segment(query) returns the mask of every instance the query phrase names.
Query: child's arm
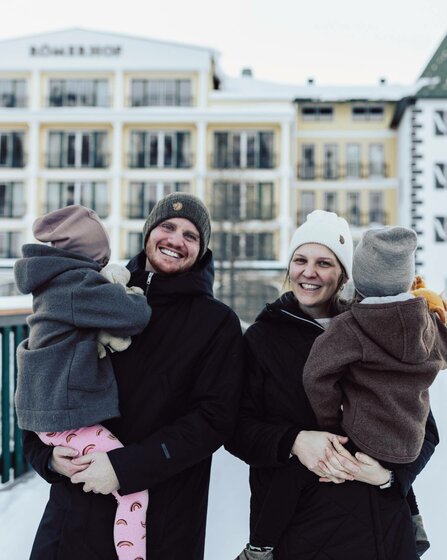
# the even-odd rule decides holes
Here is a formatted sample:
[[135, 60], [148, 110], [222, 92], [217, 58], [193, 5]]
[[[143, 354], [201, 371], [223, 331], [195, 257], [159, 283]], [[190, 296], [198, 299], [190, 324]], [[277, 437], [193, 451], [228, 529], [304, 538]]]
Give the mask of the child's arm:
[[111, 335], [124, 337], [135, 335], [142, 331], [150, 319], [151, 310], [144, 295], [134, 293], [133, 291], [127, 292], [125, 287], [119, 284], [113, 284], [109, 282], [98, 273], [93, 271], [89, 271], [81, 278], [77, 287], [73, 290], [72, 299], [72, 307], [73, 323], [77, 328], [106, 329]]
[[362, 359], [362, 349], [355, 335], [344, 320], [333, 319], [327, 331], [319, 336], [314, 343], [304, 369], [303, 379], [304, 387], [321, 428], [336, 433], [339, 428], [342, 414], [341, 407], [343, 400], [343, 391], [339, 381], [345, 374], [349, 365]]

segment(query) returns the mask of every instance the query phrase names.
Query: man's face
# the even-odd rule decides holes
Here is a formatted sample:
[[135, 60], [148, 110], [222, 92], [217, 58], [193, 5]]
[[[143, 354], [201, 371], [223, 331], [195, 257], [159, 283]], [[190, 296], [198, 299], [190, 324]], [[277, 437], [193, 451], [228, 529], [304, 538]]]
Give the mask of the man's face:
[[151, 231], [146, 243], [145, 251], [147, 259], [147, 270], [163, 274], [178, 274], [190, 270], [197, 260], [200, 249], [200, 236], [199, 232], [194, 224], [188, 220], [183, 218], [171, 218], [162, 222]]

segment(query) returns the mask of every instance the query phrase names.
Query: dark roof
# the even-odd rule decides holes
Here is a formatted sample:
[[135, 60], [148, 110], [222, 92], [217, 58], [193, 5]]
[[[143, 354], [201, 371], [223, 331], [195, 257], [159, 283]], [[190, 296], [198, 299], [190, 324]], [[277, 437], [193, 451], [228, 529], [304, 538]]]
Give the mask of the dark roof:
[[447, 98], [447, 34], [421, 74], [421, 78], [440, 78], [436, 81], [434, 80], [432, 84], [422, 87], [417, 94], [417, 98]]

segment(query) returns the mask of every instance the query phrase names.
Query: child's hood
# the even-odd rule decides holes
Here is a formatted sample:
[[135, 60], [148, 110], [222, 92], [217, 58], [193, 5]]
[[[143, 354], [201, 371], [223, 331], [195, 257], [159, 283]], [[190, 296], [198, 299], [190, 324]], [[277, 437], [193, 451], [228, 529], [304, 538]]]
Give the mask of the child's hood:
[[86, 269], [90, 268], [99, 272], [101, 267], [97, 262], [87, 257], [46, 245], [40, 244], [27, 244], [22, 247], [23, 258], [17, 260], [14, 266], [14, 274], [16, 284], [21, 293], [26, 294], [33, 292], [57, 276], [67, 271], [82, 268]]
[[360, 328], [372, 341], [389, 354], [400, 361], [410, 364], [416, 364], [424, 362], [429, 356], [436, 341], [435, 324], [436, 318], [429, 313], [426, 301], [422, 298], [414, 298], [405, 301], [377, 304], [353, 304], [352, 309], [352, 315]]

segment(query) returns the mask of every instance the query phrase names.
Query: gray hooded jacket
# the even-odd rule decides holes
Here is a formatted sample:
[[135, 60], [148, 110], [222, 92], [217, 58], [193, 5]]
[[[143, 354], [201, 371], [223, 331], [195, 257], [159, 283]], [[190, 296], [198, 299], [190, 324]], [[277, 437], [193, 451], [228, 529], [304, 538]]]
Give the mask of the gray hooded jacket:
[[94, 424], [119, 415], [117, 387], [109, 355], [102, 359], [98, 359], [96, 340], [98, 329], [104, 329], [113, 335], [122, 337], [135, 335], [144, 329], [150, 318], [150, 311], [145, 296], [126, 292], [122, 285], [110, 283], [99, 274], [101, 267], [97, 262], [87, 257], [53, 247], [39, 244], [29, 244], [22, 247], [23, 258], [16, 261], [14, 269], [16, 283], [21, 293], [33, 293], [33, 312], [28, 319], [30, 330], [29, 337], [20, 344], [17, 352], [18, 372], [18, 382], [16, 396], [16, 409], [20, 428], [35, 431], [64, 431]]

